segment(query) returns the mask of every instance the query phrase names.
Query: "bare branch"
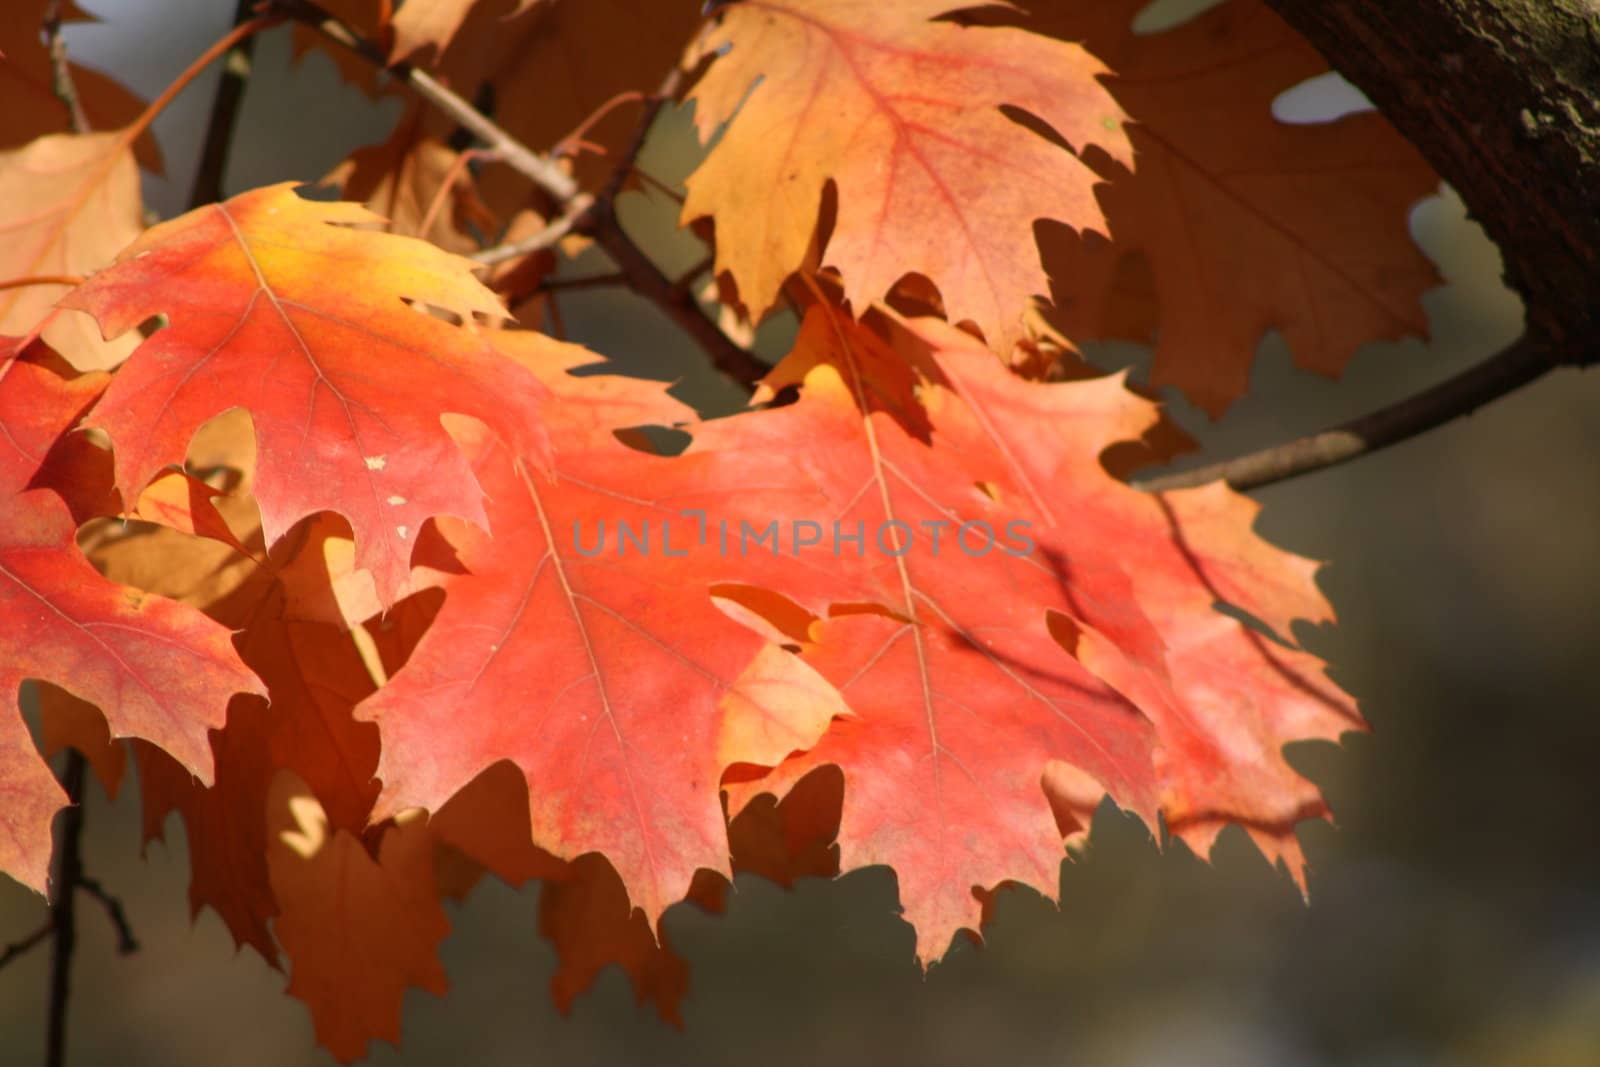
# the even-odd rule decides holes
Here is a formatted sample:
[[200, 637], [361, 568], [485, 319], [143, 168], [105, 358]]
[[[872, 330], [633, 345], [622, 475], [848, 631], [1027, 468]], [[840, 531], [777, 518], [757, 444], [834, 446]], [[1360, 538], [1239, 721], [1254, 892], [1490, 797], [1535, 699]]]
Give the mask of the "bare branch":
[[719, 370], [749, 388], [766, 373], [766, 366], [726, 336], [702, 311], [688, 290], [668, 279], [621, 227], [613, 205], [634, 168], [636, 159], [664, 102], [676, 94], [682, 73], [675, 67], [652, 98], [629, 145], [603, 190], [596, 197], [581, 191], [575, 180], [552, 159], [535, 153], [461, 98], [420, 70], [404, 65], [390, 65], [381, 49], [308, 0], [271, 0], [272, 10], [315, 27], [321, 34], [392, 73], [498, 153], [500, 159], [554, 198], [562, 208], [553, 222], [537, 235], [476, 253], [474, 260], [486, 267], [549, 248], [570, 232], [591, 236], [613, 259], [630, 287], [660, 308], [699, 343]]
[[477, 110], [467, 101], [420, 69], [404, 64], [391, 64], [380, 47], [359, 35], [343, 22], [308, 0], [270, 0], [272, 9], [314, 28], [325, 37], [389, 72], [500, 155], [504, 161], [563, 204], [570, 201], [580, 193], [576, 181], [554, 161], [531, 150]]
[[68, 805], [59, 817], [60, 835], [55, 847], [55, 869], [52, 881], [51, 926], [54, 934], [47, 1028], [46, 1067], [64, 1067], [66, 1042], [68, 1005], [71, 991], [71, 964], [76, 945], [76, 891], [82, 880], [81, 839], [84, 822], [82, 802], [87, 764], [83, 754], [69, 748], [60, 780], [68, 798]]
[[551, 248], [574, 231], [593, 205], [593, 198], [581, 192], [573, 198], [559, 216], [542, 230], [525, 238], [483, 250], [469, 257], [483, 266], [492, 266]]
[[628, 277], [620, 272], [574, 278], [557, 278], [544, 281], [539, 286], [539, 292], [569, 292], [578, 290], [626, 285]]
[[69, 125], [72, 131], [78, 133], [88, 133], [91, 128], [75, 86], [64, 38], [62, 34], [63, 0], [49, 0], [45, 8], [41, 28], [47, 43], [52, 72], [52, 91], [67, 109]]
[[1313, 471], [1322, 470], [1393, 445], [1472, 412], [1486, 404], [1538, 378], [1557, 365], [1548, 348], [1526, 336], [1498, 354], [1449, 379], [1404, 400], [1325, 431], [1232, 459], [1164, 476], [1134, 480], [1135, 487], [1154, 492], [1195, 487], [1221, 478], [1238, 491], [1264, 486]]
[[21, 939], [5, 946], [0, 952], [0, 969], [4, 967], [45, 941], [54, 931], [53, 923], [47, 922], [43, 926]]

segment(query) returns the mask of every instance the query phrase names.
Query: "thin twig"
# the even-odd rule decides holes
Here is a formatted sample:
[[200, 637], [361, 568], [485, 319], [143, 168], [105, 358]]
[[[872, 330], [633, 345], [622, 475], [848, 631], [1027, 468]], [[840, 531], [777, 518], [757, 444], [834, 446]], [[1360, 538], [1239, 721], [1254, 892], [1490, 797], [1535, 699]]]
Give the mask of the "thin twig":
[[1327, 430], [1229, 460], [1171, 474], [1132, 482], [1136, 488], [1154, 492], [1195, 487], [1221, 478], [1239, 491], [1268, 485], [1309, 472], [1325, 469], [1398, 443], [1462, 416], [1535, 380], [1563, 362], [1553, 359], [1545, 346], [1526, 335], [1501, 352], [1451, 378], [1396, 403]]
[[592, 197], [580, 190], [575, 180], [553, 160], [530, 150], [460, 97], [421, 71], [403, 64], [391, 66], [381, 50], [309, 0], [272, 0], [272, 10], [312, 26], [322, 35], [387, 70], [499, 154], [504, 162], [554, 198], [563, 209], [544, 230], [526, 239], [481, 252], [471, 258], [482, 265], [491, 265], [552, 246], [569, 232], [589, 235], [614, 261], [632, 289], [661, 308], [703, 348], [718, 369], [749, 389], [769, 368], [729, 338], [701, 310], [691, 294], [668, 279], [621, 227], [613, 206], [665, 101], [676, 95], [682, 73], [675, 67], [648, 103], [631, 143], [601, 193]]
[[85, 279], [80, 276], [63, 274], [61, 275], [39, 275], [8, 279], [0, 282], [0, 291], [42, 285], [63, 285], [74, 286], [81, 285]]
[[[190, 198], [190, 207], [194, 208], [220, 201], [224, 196], [223, 181], [240, 110], [249, 78], [252, 73], [255, 38], [252, 34], [235, 41], [226, 54], [210, 113], [206, 135]], [[250, 21], [257, 0], [236, 0], [234, 26], [243, 25]]]
[[716, 324], [703, 313], [691, 292], [678, 286], [661, 271], [621, 229], [611, 215], [605, 221], [596, 223], [590, 232], [598, 244], [617, 264], [636, 292], [653, 302], [702, 346], [717, 369], [746, 388], [752, 388], [770, 369], [745, 349], [728, 338]]
[[52, 91], [67, 109], [70, 128], [75, 133], [88, 133], [91, 128], [73, 79], [65, 41], [62, 31], [64, 0], [49, 0], [45, 7], [41, 27], [48, 46], [52, 72]]
[[6, 946], [0, 953], [0, 969], [44, 942], [54, 931], [53, 923], [47, 921], [44, 925], [25, 937]]
[[472, 255], [471, 259], [483, 266], [492, 266], [551, 248], [574, 231], [590, 210], [595, 200], [587, 193], [578, 193], [555, 219], [538, 232], [521, 239], [485, 249]]
[[567, 292], [595, 288], [602, 288], [626, 284], [628, 278], [620, 272], [574, 278], [559, 278], [544, 280], [539, 286], [538, 292]]
[[77, 750], [69, 748], [60, 780], [68, 798], [68, 805], [59, 819], [60, 837], [56, 845], [56, 868], [52, 883], [51, 924], [54, 932], [47, 1030], [46, 1067], [64, 1067], [68, 1010], [71, 988], [71, 963], [76, 944], [76, 890], [82, 880], [81, 839], [84, 822], [83, 798], [86, 760]]
[[140, 945], [127, 918], [124, 908], [119, 898], [109, 892], [98, 880], [85, 875], [80, 877], [78, 887], [95, 899], [102, 905], [117, 935], [118, 941], [117, 950], [120, 955], [129, 955], [139, 951]]
[[270, 8], [312, 27], [324, 36], [385, 70], [409, 86], [490, 148], [501, 154], [504, 161], [562, 203], [570, 201], [579, 191], [576, 181], [555, 162], [534, 152], [474, 108], [469, 102], [440, 83], [424, 71], [406, 64], [393, 64], [376, 44], [360, 36], [343, 22], [308, 0], [271, 0]]
[[682, 79], [682, 69], [674, 66], [650, 100], [631, 141], [595, 203], [576, 228], [592, 237], [628, 277], [631, 287], [661, 308], [702, 346], [718, 370], [749, 389], [766, 374], [768, 368], [743, 347], [730, 340], [717, 325], [703, 313], [690, 290], [670, 280], [626, 234], [616, 216], [615, 201], [620, 194], [655, 121], [666, 102], [676, 96]]

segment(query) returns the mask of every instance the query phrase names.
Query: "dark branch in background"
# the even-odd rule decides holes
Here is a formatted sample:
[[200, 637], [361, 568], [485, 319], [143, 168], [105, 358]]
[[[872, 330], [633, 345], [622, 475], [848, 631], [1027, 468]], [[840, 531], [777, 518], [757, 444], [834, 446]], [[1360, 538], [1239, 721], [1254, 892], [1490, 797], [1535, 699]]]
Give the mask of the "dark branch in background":
[[1548, 351], [1528, 336], [1508, 348], [1456, 376], [1400, 402], [1322, 432], [1244, 456], [1154, 478], [1133, 480], [1134, 487], [1154, 492], [1195, 487], [1220, 478], [1239, 491], [1268, 485], [1306, 472], [1328, 468], [1400, 442], [1461, 417], [1539, 377], [1552, 368]]
[[680, 75], [675, 68], [651, 100], [628, 150], [619, 159], [617, 168], [601, 193], [593, 196], [581, 190], [574, 179], [554, 161], [529, 149], [459, 96], [422, 71], [404, 64], [390, 65], [381, 49], [308, 0], [272, 0], [270, 8], [312, 27], [325, 36], [389, 72], [491, 148], [500, 159], [552, 197], [560, 207], [556, 217], [544, 230], [526, 239], [480, 252], [472, 258], [486, 267], [549, 248], [571, 232], [590, 236], [614, 261], [630, 288], [655, 304], [699, 344], [720, 371], [749, 388], [766, 373], [766, 366], [726, 336], [701, 310], [690, 291], [667, 277], [620, 226], [614, 204], [635, 164], [636, 157], [662, 105], [677, 92]]
[[82, 802], [86, 767], [85, 758], [75, 750], [69, 750], [60, 779], [68, 797], [68, 805], [59, 818], [59, 838], [55, 846], [55, 870], [51, 886], [54, 897], [51, 907], [51, 924], [54, 935], [47, 1030], [46, 1067], [65, 1067], [67, 1009], [71, 990], [71, 963], [76, 944], [76, 891], [83, 877], [80, 848], [84, 819]]
[[717, 325], [704, 315], [690, 289], [669, 279], [624, 232], [615, 214], [615, 202], [633, 169], [650, 130], [666, 101], [677, 95], [682, 79], [682, 71], [674, 66], [647, 105], [632, 140], [600, 195], [574, 228], [594, 239], [628, 278], [633, 289], [654, 302], [703, 346], [720, 372], [748, 387], [763, 378], [768, 368], [745, 349], [729, 340]]
[[[211, 110], [206, 135], [192, 188], [189, 205], [193, 208], [220, 201], [223, 197], [223, 181], [240, 108], [253, 67], [255, 35], [249, 35], [236, 42], [227, 52]], [[236, 0], [234, 26], [242, 25], [251, 19], [256, 0]]]
[[1335, 465], [1412, 437], [1475, 410], [1561, 366], [1592, 366], [1600, 344], [1600, 173], [1600, 9], [1590, 0], [1417, 0], [1398, 4], [1375, 4], [1367, 0], [1267, 0], [1268, 4], [1321, 51], [1335, 69], [1364, 92], [1454, 188], [1500, 249], [1508, 281], [1525, 300], [1528, 329], [1523, 339], [1492, 358], [1422, 393], [1333, 429], [1224, 462], [1135, 483], [1149, 490], [1185, 488], [1221, 477], [1241, 491]]

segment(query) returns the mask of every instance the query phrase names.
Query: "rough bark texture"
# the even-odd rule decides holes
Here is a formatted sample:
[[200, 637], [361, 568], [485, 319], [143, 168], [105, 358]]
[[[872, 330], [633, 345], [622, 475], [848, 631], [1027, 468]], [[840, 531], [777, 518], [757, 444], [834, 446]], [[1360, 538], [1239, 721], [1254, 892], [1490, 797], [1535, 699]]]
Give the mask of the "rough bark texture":
[[1600, 347], [1600, 38], [1600, 0], [1267, 0], [1409, 137], [1456, 190], [1502, 252], [1508, 279], [1527, 301], [1529, 332], [1541, 338], [1553, 362], [1591, 363]]

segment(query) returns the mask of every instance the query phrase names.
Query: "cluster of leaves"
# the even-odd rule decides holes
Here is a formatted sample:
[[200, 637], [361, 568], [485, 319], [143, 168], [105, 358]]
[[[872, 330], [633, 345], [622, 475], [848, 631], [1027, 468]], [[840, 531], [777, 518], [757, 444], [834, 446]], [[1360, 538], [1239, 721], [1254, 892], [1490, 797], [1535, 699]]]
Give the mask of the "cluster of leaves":
[[[926, 965], [1010, 882], [1055, 897], [1060, 860], [1106, 796], [1203, 853], [1233, 823], [1303, 881], [1295, 823], [1328, 814], [1320, 794], [1282, 759], [1285, 743], [1362, 728], [1358, 712], [1290, 636], [1293, 620], [1330, 621], [1310, 562], [1272, 548], [1250, 532], [1257, 506], [1222, 486], [1145, 495], [1119, 477], [1172, 451], [1178, 436], [1150, 401], [1074, 359], [1073, 343], [1111, 337], [1156, 341], [1155, 377], [1217, 413], [1241, 392], [1261, 333], [1281, 329], [1302, 364], [1334, 374], [1360, 342], [1423, 329], [1418, 297], [1435, 275], [1405, 235], [1405, 213], [1437, 180], [1378, 115], [1293, 127], [1272, 118], [1272, 100], [1326, 66], [1256, 0], [1231, 0], [1166, 32], [1133, 31], [1142, 0], [1077, 0], [951, 15], [951, 0], [738, 0], [702, 17], [694, 1], [592, 0], [349, 0], [329, 6], [398, 61], [429, 68], [523, 144], [556, 149], [580, 187], [599, 193], [612, 179], [641, 119], [636, 97], [679, 68], [708, 155], [689, 179], [681, 217], [714, 243], [716, 288], [702, 297], [735, 334], [781, 305], [800, 313], [799, 335], [741, 415], [700, 422], [659, 385], [608, 374], [602, 357], [527, 327], [546, 321], [551, 251], [488, 270], [459, 255], [539, 230], [563, 208], [512, 168], [453, 149], [451, 120], [418, 104], [385, 144], [359, 149], [327, 179], [361, 207], [266, 186], [146, 228], [136, 171], [161, 164], [135, 100], [109, 80], [76, 72], [93, 133], [65, 133], [31, 0], [0, 20], [8, 108], [0, 126], [0, 279], [63, 278], [0, 292], [0, 872], [47, 892], [53, 817], [66, 799], [43, 758], [75, 746], [114, 794], [132, 750], [150, 839], [179, 812], [193, 859], [191, 899], [288, 975], [325, 1045], [346, 1060], [397, 1034], [404, 989], [442, 990], [443, 907], [489, 872], [513, 884], [543, 878], [541, 923], [563, 958], [554, 990], [566, 1002], [613, 961], [672, 1017], [686, 972], [656, 931], [663, 911], [686, 898], [713, 910], [736, 870], [780, 880], [889, 865]], [[716, 536], [660, 541], [689, 512], [711, 529], [778, 529], [777, 541], [726, 550]], [[1029, 531], [1025, 555], [956, 540], [982, 529]], [[865, 544], [793, 544], [810, 527], [865, 531]], [[17, 703], [25, 679], [42, 683], [39, 745]], [[346, 74], [375, 93], [404, 91], [342, 51]], [[677, 455], [651, 449], [645, 426], [672, 426], [692, 439]], [[656, 539], [645, 553], [617, 539], [622, 524]]]

